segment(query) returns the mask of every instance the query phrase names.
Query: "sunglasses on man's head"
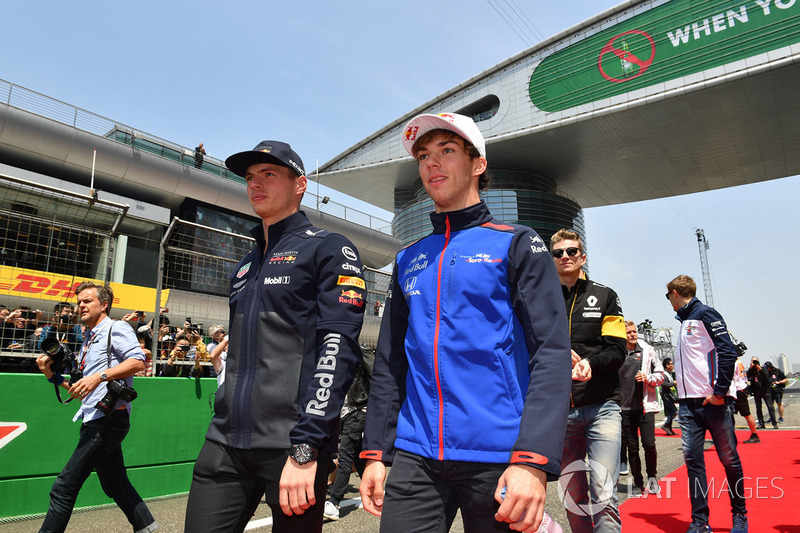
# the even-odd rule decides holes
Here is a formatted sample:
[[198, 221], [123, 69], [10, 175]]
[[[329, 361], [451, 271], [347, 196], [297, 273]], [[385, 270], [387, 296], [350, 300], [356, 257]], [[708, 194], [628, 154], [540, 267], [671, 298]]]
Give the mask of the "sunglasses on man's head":
[[574, 257], [581, 253], [579, 248], [575, 247], [569, 247], [565, 249], [555, 249], [551, 252], [553, 257], [557, 259], [561, 258], [565, 252], [566, 252], [569, 257]]

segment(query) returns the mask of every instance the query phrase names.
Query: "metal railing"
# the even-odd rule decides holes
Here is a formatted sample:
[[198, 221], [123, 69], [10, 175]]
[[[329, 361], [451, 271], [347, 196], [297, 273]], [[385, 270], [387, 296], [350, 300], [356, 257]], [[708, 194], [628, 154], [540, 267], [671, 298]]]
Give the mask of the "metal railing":
[[[131, 146], [186, 166], [195, 167], [194, 149], [177, 144], [50, 97], [4, 80], [0, 79], [0, 100], [11, 107], [17, 108], [58, 122], [77, 129]], [[311, 192], [307, 191], [303, 199], [303, 205], [388, 235], [392, 234], [391, 222]], [[239, 183], [244, 184], [244, 179], [226, 168], [222, 160], [205, 155], [199, 170]]]

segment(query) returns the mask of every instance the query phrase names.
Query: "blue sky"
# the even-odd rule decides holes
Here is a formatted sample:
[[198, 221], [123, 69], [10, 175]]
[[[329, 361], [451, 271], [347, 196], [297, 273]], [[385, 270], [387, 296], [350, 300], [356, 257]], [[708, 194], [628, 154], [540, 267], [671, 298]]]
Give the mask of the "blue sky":
[[[210, 156], [222, 159], [266, 139], [285, 139], [298, 151], [309, 171], [405, 113], [543, 39], [563, 31], [617, 4], [606, 0], [444, 2], [413, 0], [404, 2], [256, 1], [134, 2], [14, 2], [4, 8], [5, 25], [0, 60], [0, 78], [190, 148], [203, 141]], [[675, 198], [585, 210], [591, 277], [618, 290], [626, 316], [638, 323], [648, 317], [656, 326], [677, 327], [664, 295], [666, 282], [684, 272], [703, 284], [694, 227], [703, 228], [711, 246], [709, 253], [715, 302], [735, 336], [747, 344], [749, 354], [769, 358], [783, 351], [796, 364], [800, 359], [792, 334], [800, 292], [793, 273], [800, 257], [792, 236], [800, 225], [796, 202], [800, 195], [800, 181], [796, 177]], [[511, 26], [498, 12], [504, 12], [518, 24]]]

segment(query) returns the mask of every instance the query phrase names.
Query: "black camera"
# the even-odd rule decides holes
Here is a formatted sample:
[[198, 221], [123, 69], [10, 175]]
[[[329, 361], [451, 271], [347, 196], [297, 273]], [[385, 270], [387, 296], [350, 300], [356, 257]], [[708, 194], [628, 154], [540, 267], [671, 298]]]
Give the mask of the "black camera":
[[67, 324], [71, 323], [72, 319], [71, 318], [68, 314], [61, 314], [58, 320], [60, 324]]
[[138, 393], [132, 388], [127, 386], [123, 381], [112, 380], [107, 382], [107, 394], [97, 403], [95, 407], [106, 415], [111, 414], [118, 400], [129, 402], [134, 400], [138, 397]]
[[67, 346], [54, 337], [48, 337], [41, 342], [42, 351], [51, 358], [52, 362], [51, 369], [54, 374], [62, 374], [69, 365], [72, 384], [76, 382], [72, 380], [72, 372], [75, 372], [74, 368], [76, 357]]

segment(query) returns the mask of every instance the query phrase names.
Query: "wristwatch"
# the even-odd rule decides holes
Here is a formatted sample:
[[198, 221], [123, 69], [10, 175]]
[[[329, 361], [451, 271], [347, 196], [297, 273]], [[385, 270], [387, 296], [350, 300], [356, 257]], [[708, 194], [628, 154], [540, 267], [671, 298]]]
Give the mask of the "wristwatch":
[[104, 371], [102, 371], [100, 375], [101, 382], [106, 382], [108, 379], [107, 373]]
[[293, 444], [291, 447], [291, 452], [290, 456], [299, 464], [301, 465], [317, 460], [318, 451], [310, 446], [311, 445], [303, 443], [301, 444]]

